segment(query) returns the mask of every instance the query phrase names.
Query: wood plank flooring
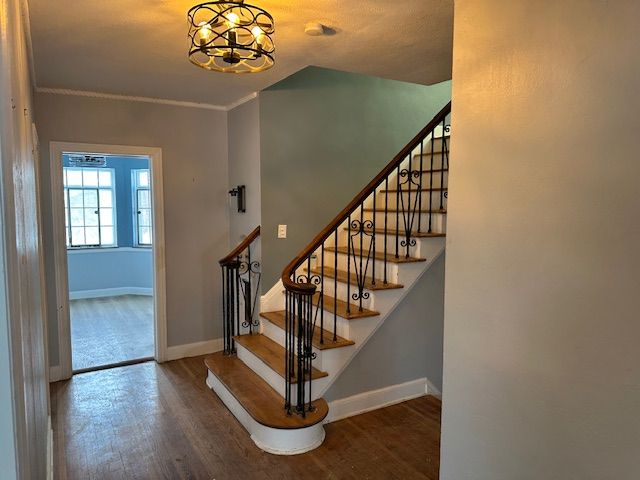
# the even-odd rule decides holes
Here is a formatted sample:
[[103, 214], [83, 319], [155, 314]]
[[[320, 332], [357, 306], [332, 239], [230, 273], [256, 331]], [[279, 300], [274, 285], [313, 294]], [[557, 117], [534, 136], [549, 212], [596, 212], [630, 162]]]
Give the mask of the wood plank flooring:
[[438, 479], [439, 462], [440, 402], [432, 397], [424, 397], [326, 425], [327, 438], [321, 447], [306, 454], [288, 457], [270, 455], [258, 449], [243, 428], [214, 393], [205, 386], [204, 356], [157, 365], [153, 362], [76, 375], [72, 380], [51, 385], [54, 444], [55, 478], [60, 480], [75, 479], [201, 479], [205, 480], [248, 479]]

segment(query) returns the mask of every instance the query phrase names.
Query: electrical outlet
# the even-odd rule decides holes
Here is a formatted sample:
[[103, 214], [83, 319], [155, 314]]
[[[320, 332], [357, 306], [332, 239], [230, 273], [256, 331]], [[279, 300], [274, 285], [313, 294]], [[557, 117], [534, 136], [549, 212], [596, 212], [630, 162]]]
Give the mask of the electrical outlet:
[[283, 239], [287, 238], [287, 225], [278, 225], [278, 237], [279, 239]]

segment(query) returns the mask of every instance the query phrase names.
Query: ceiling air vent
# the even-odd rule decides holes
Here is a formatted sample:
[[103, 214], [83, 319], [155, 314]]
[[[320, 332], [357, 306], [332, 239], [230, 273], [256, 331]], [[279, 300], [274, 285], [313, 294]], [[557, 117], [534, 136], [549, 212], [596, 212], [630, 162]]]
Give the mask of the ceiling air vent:
[[70, 166], [77, 167], [106, 167], [106, 157], [102, 156], [82, 155], [72, 155], [69, 160]]

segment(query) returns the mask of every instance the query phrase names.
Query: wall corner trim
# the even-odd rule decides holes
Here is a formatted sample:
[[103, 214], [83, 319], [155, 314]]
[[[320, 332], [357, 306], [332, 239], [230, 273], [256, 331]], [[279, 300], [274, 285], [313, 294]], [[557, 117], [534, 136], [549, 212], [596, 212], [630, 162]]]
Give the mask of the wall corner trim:
[[214, 353], [223, 350], [223, 337], [210, 340], [167, 347], [166, 360], [168, 361]]
[[423, 396], [428, 392], [432, 394], [428, 389], [429, 382], [427, 378], [418, 378], [418, 379], [365, 392], [341, 399], [329, 402], [329, 412], [324, 423], [329, 423], [374, 410]]

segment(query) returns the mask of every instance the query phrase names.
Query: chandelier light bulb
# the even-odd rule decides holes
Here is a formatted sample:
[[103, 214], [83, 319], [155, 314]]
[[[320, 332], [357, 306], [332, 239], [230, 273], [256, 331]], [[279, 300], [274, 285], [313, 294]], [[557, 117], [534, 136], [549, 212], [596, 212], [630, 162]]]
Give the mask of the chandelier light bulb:
[[227, 18], [228, 25], [230, 28], [234, 28], [238, 25], [239, 21], [239, 17], [236, 13], [232, 12], [228, 14], [226, 18]]

